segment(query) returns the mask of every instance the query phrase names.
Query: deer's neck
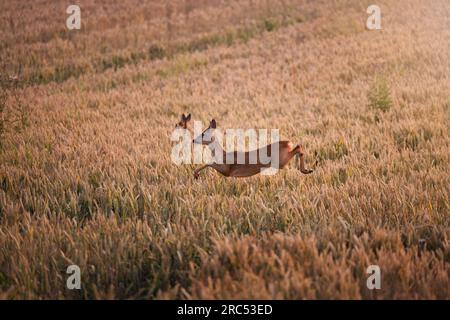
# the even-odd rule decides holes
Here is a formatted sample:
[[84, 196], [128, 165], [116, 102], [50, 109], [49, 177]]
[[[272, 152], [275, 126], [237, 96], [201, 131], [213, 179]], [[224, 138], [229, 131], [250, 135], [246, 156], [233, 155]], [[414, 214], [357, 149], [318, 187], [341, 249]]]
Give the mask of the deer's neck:
[[211, 154], [214, 159], [218, 160], [219, 158], [223, 159], [224, 158], [226, 153], [224, 149], [222, 147], [220, 143], [216, 140], [208, 145], [208, 147], [211, 151]]

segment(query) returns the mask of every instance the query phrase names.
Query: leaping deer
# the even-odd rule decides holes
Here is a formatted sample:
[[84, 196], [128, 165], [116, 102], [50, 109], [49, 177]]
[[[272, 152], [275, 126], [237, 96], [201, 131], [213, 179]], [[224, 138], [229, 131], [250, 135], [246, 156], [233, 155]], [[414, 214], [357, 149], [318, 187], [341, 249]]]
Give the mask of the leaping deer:
[[[194, 171], [194, 178], [199, 179], [199, 172], [209, 167], [213, 168], [221, 174], [227, 177], [248, 177], [260, 173], [262, 168], [270, 168], [272, 163], [263, 164], [259, 156], [262, 149], [267, 148], [264, 153], [270, 157], [273, 149], [278, 148], [278, 169], [284, 168], [294, 156], [298, 154], [300, 158], [300, 171], [304, 174], [310, 174], [313, 170], [305, 168], [305, 163], [303, 149], [301, 145], [294, 146], [290, 141], [281, 141], [273, 143], [260, 149], [247, 152], [240, 152], [236, 151], [228, 153], [223, 149], [219, 142], [215, 139], [214, 132], [216, 128], [216, 122], [213, 118], [210, 123], [208, 128], [204, 130], [202, 134], [192, 141], [193, 143], [206, 145], [211, 149], [214, 160], [220, 159], [224, 161], [214, 161], [199, 168]], [[251, 156], [256, 156], [256, 163], [250, 163], [251, 153], [255, 153]], [[239, 157], [245, 160], [243, 164], [236, 163]], [[235, 159], [231, 164], [227, 164], [225, 159]], [[183, 115], [182, 120], [188, 118]]]

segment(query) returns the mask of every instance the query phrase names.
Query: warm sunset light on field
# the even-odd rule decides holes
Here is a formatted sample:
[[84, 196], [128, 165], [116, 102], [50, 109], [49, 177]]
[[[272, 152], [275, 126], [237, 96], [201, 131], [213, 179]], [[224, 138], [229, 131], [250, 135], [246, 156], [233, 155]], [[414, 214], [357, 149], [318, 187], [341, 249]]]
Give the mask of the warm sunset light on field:
[[[341, 0], [137, 1], [82, 0], [74, 2], [47, 0], [33, 1], [4, 0], [0, 1], [0, 299], [450, 299], [450, 0]], [[201, 121], [202, 129], [276, 129], [280, 136], [280, 158], [286, 165], [274, 175], [260, 174], [257, 167], [213, 165], [200, 170], [201, 164], [176, 164], [171, 155], [175, 142], [170, 140], [175, 127], [182, 130], [194, 121]], [[209, 146], [204, 137], [189, 135], [188, 147], [198, 145], [203, 150]], [[370, 29], [370, 5], [376, 15], [380, 9], [380, 25]]]

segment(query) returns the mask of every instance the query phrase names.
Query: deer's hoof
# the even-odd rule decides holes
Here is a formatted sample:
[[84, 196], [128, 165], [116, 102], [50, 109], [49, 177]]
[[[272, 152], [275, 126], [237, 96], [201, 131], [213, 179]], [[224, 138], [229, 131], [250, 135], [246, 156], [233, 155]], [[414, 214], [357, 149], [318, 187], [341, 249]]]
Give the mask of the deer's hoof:
[[195, 172], [194, 173], [194, 178], [195, 180], [199, 179], [199, 174]]

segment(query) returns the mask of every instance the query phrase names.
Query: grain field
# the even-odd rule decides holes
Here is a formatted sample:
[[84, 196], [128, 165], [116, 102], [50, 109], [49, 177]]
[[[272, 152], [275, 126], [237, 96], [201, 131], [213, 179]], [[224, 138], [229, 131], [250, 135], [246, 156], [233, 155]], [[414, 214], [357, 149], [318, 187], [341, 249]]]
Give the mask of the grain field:
[[[81, 30], [67, 29], [67, 1], [42, 0], [36, 1], [1, 0], [0, 13], [0, 299], [450, 299], [450, 2], [446, 0], [380, 0], [382, 30], [367, 30], [367, 8], [373, 1], [359, 0], [203, 0], [145, 1], [78, 0], [81, 11]], [[221, 128], [278, 128], [282, 138], [304, 145], [307, 165], [317, 164], [315, 172], [302, 176], [295, 161], [275, 176], [259, 175], [243, 179], [227, 178], [210, 169], [202, 172], [199, 180], [193, 179], [194, 164], [176, 165], [170, 160], [173, 143], [169, 138], [182, 112], [206, 124], [214, 117]], [[81, 291], [66, 288], [68, 265], [81, 267]], [[381, 290], [369, 290], [366, 285], [369, 265], [381, 267]]]

